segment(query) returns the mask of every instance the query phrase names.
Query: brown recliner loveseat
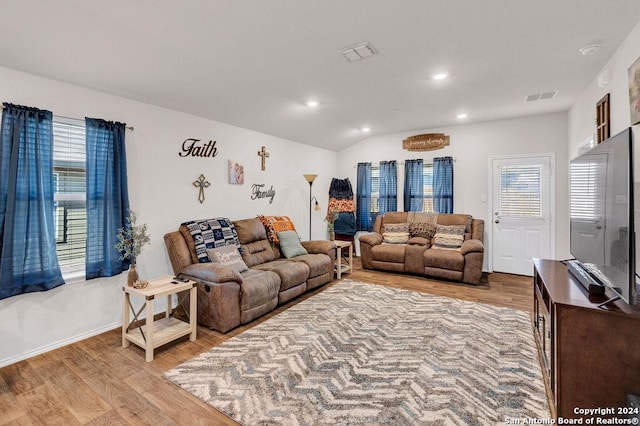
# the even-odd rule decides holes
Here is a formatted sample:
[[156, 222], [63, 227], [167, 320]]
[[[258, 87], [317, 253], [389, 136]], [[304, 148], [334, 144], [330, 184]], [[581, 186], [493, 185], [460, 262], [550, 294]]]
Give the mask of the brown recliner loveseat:
[[335, 243], [328, 241], [305, 241], [301, 243], [308, 253], [288, 259], [282, 256], [280, 250], [269, 241], [265, 227], [258, 218], [233, 221], [242, 252], [242, 257], [249, 270], [240, 273], [229, 267], [211, 263], [199, 263], [193, 238], [187, 227], [183, 223], [178, 231], [167, 233], [164, 238], [174, 273], [197, 282], [198, 307], [198, 323], [207, 327], [224, 333], [240, 325], [245, 324], [269, 312], [277, 306], [295, 298], [305, 292], [329, 282], [333, 279], [335, 256], [336, 256]]
[[440, 249], [432, 246], [432, 241], [426, 238], [410, 236], [406, 244], [390, 244], [384, 242], [383, 234], [387, 225], [410, 223], [419, 218], [425, 219], [420, 213], [394, 212], [389, 212], [377, 218], [372, 232], [359, 236], [362, 266], [366, 269], [374, 269], [423, 275], [474, 284], [479, 284], [482, 273], [484, 250], [483, 240], [484, 226], [484, 221], [465, 214], [443, 214], [431, 215], [429, 220], [436, 226], [464, 225], [464, 239], [460, 247], [456, 249]]

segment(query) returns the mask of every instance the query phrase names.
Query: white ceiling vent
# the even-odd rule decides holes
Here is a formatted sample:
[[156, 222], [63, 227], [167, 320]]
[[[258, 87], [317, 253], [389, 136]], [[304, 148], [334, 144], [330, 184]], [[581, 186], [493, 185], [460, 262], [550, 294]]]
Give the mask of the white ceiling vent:
[[350, 62], [357, 61], [371, 56], [377, 53], [374, 47], [368, 42], [363, 42], [351, 47], [341, 50], [340, 53]]
[[547, 100], [555, 98], [558, 93], [558, 91], [554, 91], [552, 92], [547, 92], [535, 94], [527, 95], [525, 98], [524, 102], [531, 102]]

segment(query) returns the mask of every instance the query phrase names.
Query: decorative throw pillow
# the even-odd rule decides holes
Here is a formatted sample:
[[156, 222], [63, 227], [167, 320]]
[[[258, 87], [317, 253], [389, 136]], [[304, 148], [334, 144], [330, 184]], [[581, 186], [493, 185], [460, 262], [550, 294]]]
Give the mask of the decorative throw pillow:
[[285, 231], [289, 230], [296, 231], [295, 227], [293, 223], [288, 216], [269, 216], [259, 215], [258, 218], [263, 224], [267, 232], [267, 236], [270, 241], [276, 244], [280, 243], [277, 234], [278, 232]]
[[234, 245], [228, 245], [207, 250], [208, 257], [212, 263], [218, 264], [229, 267], [235, 270], [239, 273], [246, 271], [249, 269], [243, 260], [238, 249], [241, 247]]
[[219, 218], [193, 221], [183, 223], [188, 229], [193, 239], [197, 258], [200, 263], [205, 263], [210, 262], [207, 252], [207, 249], [223, 246], [230, 244], [240, 246], [240, 244], [235, 227], [230, 219], [220, 217]]
[[437, 225], [436, 232], [432, 240], [432, 248], [447, 250], [460, 250], [461, 247], [464, 241], [465, 225]]
[[285, 231], [277, 232], [277, 235], [280, 242], [280, 249], [285, 257], [287, 259], [298, 256], [308, 254], [304, 247], [300, 244], [300, 239], [296, 231]]
[[410, 236], [409, 232], [384, 232], [382, 236], [383, 238], [383, 243], [392, 244], [405, 244], [409, 241]]
[[409, 224], [409, 232], [412, 237], [420, 237], [425, 238], [430, 241], [436, 233], [437, 225], [429, 223], [423, 222], [417, 222]]
[[389, 232], [393, 233], [398, 232], [409, 232], [409, 223], [394, 223], [390, 224], [385, 224], [384, 227], [383, 233], [387, 233]]

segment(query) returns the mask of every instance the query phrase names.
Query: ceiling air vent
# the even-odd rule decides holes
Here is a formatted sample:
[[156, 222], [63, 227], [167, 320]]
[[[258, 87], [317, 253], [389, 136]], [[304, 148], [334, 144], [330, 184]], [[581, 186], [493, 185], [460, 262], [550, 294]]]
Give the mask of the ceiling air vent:
[[547, 100], [555, 98], [558, 93], [558, 91], [554, 91], [552, 92], [547, 92], [535, 94], [527, 95], [525, 98], [524, 102], [531, 102]]
[[363, 42], [351, 47], [339, 51], [350, 62], [357, 61], [371, 56], [377, 53], [374, 47], [368, 42]]

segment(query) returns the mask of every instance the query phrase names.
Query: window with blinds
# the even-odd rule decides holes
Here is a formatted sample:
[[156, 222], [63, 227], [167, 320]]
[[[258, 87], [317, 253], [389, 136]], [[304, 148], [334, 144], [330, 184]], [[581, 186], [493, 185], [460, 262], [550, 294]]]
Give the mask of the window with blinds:
[[500, 213], [502, 216], [515, 217], [525, 217], [529, 218], [542, 217], [542, 192], [541, 194], [542, 167], [538, 165], [510, 165], [500, 167]]
[[371, 171], [371, 212], [376, 214], [379, 210], [379, 200], [380, 178], [380, 166], [372, 166]]
[[423, 163], [423, 207], [422, 212], [434, 212], [433, 201], [433, 163]]
[[[433, 163], [423, 163], [423, 195], [424, 199], [423, 204], [423, 212], [434, 212], [433, 203]], [[379, 197], [380, 175], [380, 170], [379, 166], [372, 166], [371, 179], [371, 186], [372, 190], [371, 195], [371, 212], [376, 214], [379, 210]]]
[[57, 254], [63, 275], [69, 275], [84, 272], [85, 262], [86, 236], [87, 232], [86, 223], [86, 165], [85, 142], [85, 126], [76, 123], [64, 122], [54, 117], [53, 127], [54, 149], [54, 203], [54, 218]]
[[603, 168], [605, 163], [597, 161], [585, 161], [571, 163], [570, 174], [570, 189], [571, 193], [570, 202], [570, 218], [576, 220], [595, 221], [599, 220], [603, 215], [603, 198], [602, 194], [604, 180], [601, 178], [604, 174]]

